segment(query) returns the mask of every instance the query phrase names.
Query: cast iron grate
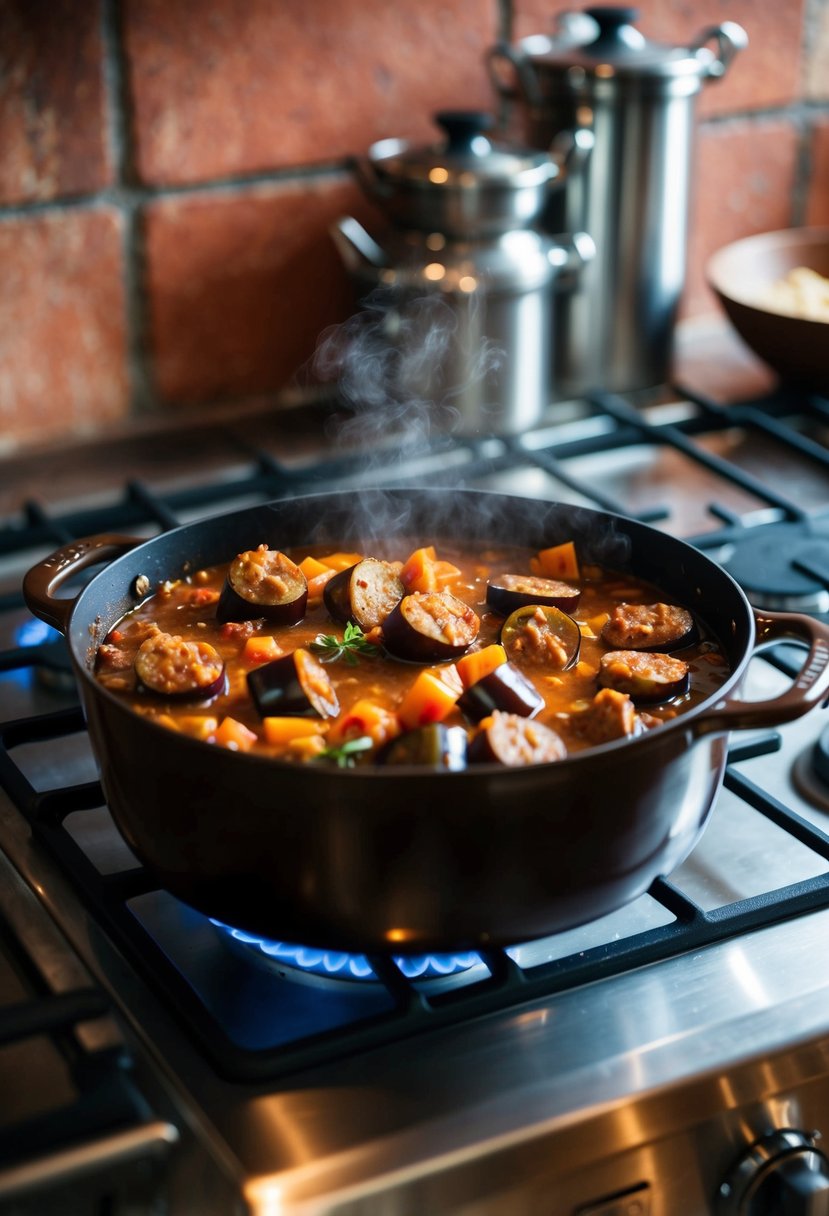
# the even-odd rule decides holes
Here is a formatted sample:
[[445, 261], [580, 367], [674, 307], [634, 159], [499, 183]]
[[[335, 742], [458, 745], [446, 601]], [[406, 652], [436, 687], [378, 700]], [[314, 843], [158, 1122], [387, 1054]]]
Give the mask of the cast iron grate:
[[[708, 912], [667, 880], [658, 880], [648, 894], [670, 913], [670, 923], [523, 970], [504, 949], [481, 952], [488, 975], [481, 980], [432, 994], [405, 977], [388, 958], [369, 958], [388, 999], [383, 1007], [333, 1027], [298, 1018], [298, 1032], [277, 1043], [242, 1043], [206, 1006], [184, 972], [134, 913], [133, 906], [156, 892], [152, 877], [138, 865], [115, 873], [101, 873], [65, 826], [71, 815], [101, 811], [103, 796], [97, 781], [60, 785], [45, 792], [35, 789], [14, 757], [17, 748], [34, 742], [70, 736], [85, 730], [80, 708], [73, 706], [0, 725], [0, 783], [71, 881], [79, 895], [148, 982], [185, 1021], [221, 1074], [242, 1079], [273, 1077], [573, 987], [690, 950], [829, 904], [829, 872]], [[78, 536], [136, 526], [162, 531], [176, 525], [183, 512], [214, 511], [243, 493], [269, 499], [337, 487], [344, 478], [359, 477], [359, 459], [338, 458], [299, 472], [283, 466], [268, 453], [260, 453], [244, 482], [203, 483], [161, 495], [142, 483], [130, 483], [103, 506], [51, 513], [38, 503], [28, 504], [22, 520], [11, 521], [0, 533], [0, 552], [44, 552]], [[691, 459], [716, 466], [717, 475], [740, 483], [785, 518], [800, 518], [799, 505], [694, 443], [697, 434], [736, 424], [735, 412], [698, 399], [694, 416], [668, 425], [647, 420], [621, 399], [602, 396], [592, 400], [592, 409], [613, 423], [600, 434], [559, 443], [553, 430], [547, 442], [528, 451], [517, 442], [469, 442], [464, 482], [518, 462], [534, 462], [604, 509], [624, 513], [622, 504], [611, 502], [592, 485], [579, 483], [561, 466], [568, 456], [642, 442], [675, 446]], [[777, 749], [779, 737], [772, 732], [732, 746], [724, 784], [732, 792], [829, 862], [829, 837], [751, 783], [735, 766], [743, 759]], [[762, 404], [743, 407], [738, 423], [772, 432], [775, 440], [829, 469], [829, 453], [787, 422], [782, 405], [773, 398]], [[0, 672], [55, 666], [65, 645], [62, 639], [32, 647], [14, 646], [0, 652]], [[825, 402], [806, 399], [797, 402], [797, 417], [806, 415], [821, 426], [829, 420]], [[740, 522], [713, 503], [709, 508], [730, 535]], [[0, 603], [0, 609], [21, 608], [20, 595], [11, 592]], [[778, 666], [792, 672], [786, 648], [779, 648]], [[699, 542], [714, 548], [722, 534], [714, 531]], [[667, 508], [648, 511], [648, 520], [670, 516]]]

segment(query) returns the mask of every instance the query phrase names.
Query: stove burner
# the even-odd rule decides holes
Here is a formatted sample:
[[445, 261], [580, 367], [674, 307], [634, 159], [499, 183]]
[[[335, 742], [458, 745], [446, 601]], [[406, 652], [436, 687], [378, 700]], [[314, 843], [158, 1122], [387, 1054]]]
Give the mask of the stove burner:
[[817, 777], [824, 783], [829, 797], [829, 727], [826, 727], [814, 744], [812, 756], [814, 770]]
[[754, 528], [749, 528], [729, 546], [729, 554], [723, 562], [724, 567], [740, 585], [754, 606], [771, 610], [821, 613], [829, 611], [829, 520], [802, 520], [761, 524]]
[[[228, 926], [213, 919], [212, 924], [253, 954], [257, 961], [263, 962], [286, 974], [293, 973], [298, 977], [319, 977], [336, 981], [355, 982], [380, 982], [366, 956], [339, 951], [328, 951], [269, 939]], [[452, 977], [484, 965], [477, 952], [395, 956], [393, 962], [407, 979], [435, 981]]]
[[792, 769], [793, 778], [800, 793], [815, 806], [822, 810], [829, 811], [829, 727], [826, 727], [810, 749], [803, 751], [796, 760]]
[[[38, 684], [53, 691], [64, 693], [74, 692], [76, 686], [68, 648], [64, 637], [60, 632], [39, 619], [32, 618], [22, 623], [15, 631], [14, 640], [17, 646], [30, 652], [35, 679]], [[22, 679], [29, 679], [29, 672], [23, 668], [19, 674]]]

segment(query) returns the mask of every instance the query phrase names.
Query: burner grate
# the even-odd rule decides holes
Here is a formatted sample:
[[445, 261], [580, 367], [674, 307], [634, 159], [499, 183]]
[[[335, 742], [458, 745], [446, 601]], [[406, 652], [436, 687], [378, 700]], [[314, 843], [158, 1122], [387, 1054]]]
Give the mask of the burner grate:
[[[383, 956], [367, 959], [379, 982], [359, 994], [321, 1001], [318, 991], [232, 958], [215, 971], [216, 930], [206, 919], [157, 890], [151, 876], [131, 858], [115, 867], [101, 865], [84, 837], [86, 823], [104, 824], [106, 837], [117, 836], [97, 781], [58, 779], [46, 790], [37, 790], [19, 757], [29, 748], [72, 738], [85, 730], [80, 708], [73, 704], [56, 711], [15, 718], [0, 726], [0, 783], [96, 918], [151, 986], [182, 1019], [222, 1075], [243, 1079], [272, 1077], [514, 1005], [653, 962], [829, 904], [829, 872], [707, 910], [672, 881], [658, 880], [645, 898], [655, 911], [643, 926], [526, 966], [520, 948], [482, 950], [481, 965], [461, 983], [432, 990]], [[414, 454], [428, 471], [422, 478], [434, 484], [486, 485], [506, 474], [536, 469], [567, 495], [616, 513], [631, 514], [602, 481], [582, 472], [580, 463], [613, 451], [636, 451], [640, 445], [671, 449], [750, 496], [765, 522], [824, 524], [826, 509], [811, 514], [761, 478], [705, 448], [701, 439], [740, 428], [765, 435], [809, 462], [825, 478], [829, 453], [785, 417], [778, 401], [726, 409], [687, 394], [690, 409], [667, 424], [658, 412], [636, 411], [620, 398], [595, 397], [581, 421], [511, 440], [490, 439], [426, 445]], [[267, 450], [245, 448], [251, 466], [237, 477], [163, 490], [134, 480], [99, 505], [51, 510], [35, 502], [0, 529], [0, 556], [34, 554], [32, 560], [72, 538], [133, 527], [147, 534], [171, 528], [187, 517], [214, 513], [241, 497], [264, 500], [365, 483], [366, 470], [359, 456], [336, 456], [299, 469]], [[738, 799], [803, 843], [820, 859], [829, 862], [829, 837], [746, 779], [738, 766], [752, 755], [774, 754], [780, 737], [772, 731], [731, 747], [725, 787]], [[65, 642], [37, 639], [35, 645], [0, 645], [0, 679], [26, 678], [65, 661]], [[760, 523], [747, 523], [724, 504], [711, 501], [707, 510], [718, 526], [692, 542], [716, 554], [731, 547], [741, 535], [759, 535]], [[809, 399], [796, 402], [796, 416], [817, 428], [827, 425], [826, 405]], [[674, 525], [671, 509], [658, 502], [639, 509], [637, 519]], [[0, 613], [21, 613], [20, 583], [0, 596]], [[376, 484], [406, 485], [406, 474], [374, 468]], [[773, 652], [772, 660], [789, 674], [791, 667], [785, 646]]]

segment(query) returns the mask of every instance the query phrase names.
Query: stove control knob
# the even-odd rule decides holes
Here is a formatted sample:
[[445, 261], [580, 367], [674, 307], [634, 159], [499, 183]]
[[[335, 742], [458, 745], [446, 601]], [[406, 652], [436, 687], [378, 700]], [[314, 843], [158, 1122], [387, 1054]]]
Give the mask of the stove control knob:
[[829, 1216], [829, 1159], [814, 1145], [820, 1133], [808, 1134], [790, 1129], [780, 1129], [758, 1140], [736, 1163], [718, 1190], [717, 1216]]

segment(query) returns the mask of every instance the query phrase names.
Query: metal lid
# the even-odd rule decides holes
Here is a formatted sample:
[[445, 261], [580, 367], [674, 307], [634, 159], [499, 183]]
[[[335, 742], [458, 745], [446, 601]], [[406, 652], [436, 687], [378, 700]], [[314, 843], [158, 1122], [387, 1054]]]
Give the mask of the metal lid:
[[[746, 45], [747, 39], [742, 27], [730, 22], [703, 30], [690, 46], [671, 46], [647, 39], [634, 24], [640, 14], [636, 8], [612, 6], [598, 6], [561, 16], [559, 36], [534, 35], [521, 41], [521, 50], [539, 73], [561, 74], [577, 82], [587, 77], [597, 80], [648, 81], [655, 83], [683, 78], [690, 81], [700, 81], [705, 77], [723, 75], [732, 52]], [[708, 46], [709, 41], [717, 44], [716, 51]]]
[[369, 149], [369, 161], [379, 177], [403, 187], [442, 189], [474, 185], [516, 190], [547, 182], [558, 173], [558, 167], [545, 152], [492, 142], [487, 134], [495, 124], [491, 114], [474, 111], [441, 111], [434, 116], [445, 137], [429, 145], [417, 146], [398, 139], [380, 140]]

